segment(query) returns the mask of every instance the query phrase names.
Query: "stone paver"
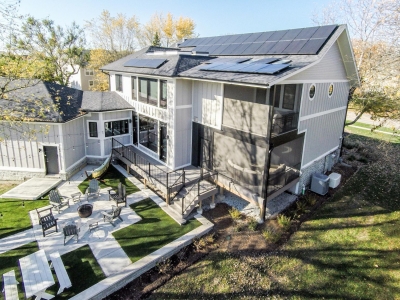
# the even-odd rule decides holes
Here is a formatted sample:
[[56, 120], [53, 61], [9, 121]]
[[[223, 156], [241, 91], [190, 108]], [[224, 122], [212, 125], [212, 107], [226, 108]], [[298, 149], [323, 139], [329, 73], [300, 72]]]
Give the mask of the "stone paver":
[[0, 241], [0, 254], [1, 254], [5, 252], [19, 247], [24, 245], [25, 244], [35, 241], [35, 238], [34, 233], [32, 229], [29, 229], [24, 231], [2, 239]]

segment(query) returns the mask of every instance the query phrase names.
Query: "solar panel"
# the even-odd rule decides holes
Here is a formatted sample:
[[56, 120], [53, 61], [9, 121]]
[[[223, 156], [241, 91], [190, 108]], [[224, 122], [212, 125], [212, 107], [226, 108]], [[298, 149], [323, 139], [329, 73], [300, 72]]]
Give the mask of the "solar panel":
[[231, 35], [230, 38], [228, 38], [226, 42], [225, 43], [225, 44], [229, 44], [236, 43], [236, 41], [239, 37], [241, 35], [237, 34], [235, 35]]
[[223, 57], [219, 57], [221, 58], [217, 58], [207, 61], [207, 63], [218, 63], [222, 62], [223, 63], [230, 62], [241, 63], [250, 60], [250, 58], [237, 58]]
[[326, 39], [310, 39], [300, 50], [298, 53], [299, 54], [317, 54], [319, 50], [322, 46], [325, 43]]
[[275, 41], [268, 41], [264, 43], [253, 53], [256, 54], [269, 54], [270, 49], [274, 47], [275, 46], [277, 42]]
[[209, 50], [208, 49], [210, 55], [215, 55], [215, 50], [219, 48], [221, 45], [214, 45], [210, 47]]
[[327, 26], [323, 26], [319, 27], [312, 37], [312, 39], [320, 38], [324, 38], [325, 39], [329, 37], [333, 32], [336, 28], [338, 26], [334, 25], [329, 25]]
[[185, 41], [178, 46], [181, 47], [186, 47], [191, 46], [191, 44], [193, 40], [194, 39], [189, 39]]
[[293, 61], [291, 60], [278, 60], [278, 61], [271, 63], [274, 64], [288, 64]]
[[231, 53], [231, 55], [240, 55], [251, 45], [253, 44], [249, 43], [243, 43], [245, 44], [241, 44], [236, 47]]
[[278, 58], [262, 58], [264, 59], [260, 59], [255, 61], [250, 61], [250, 63], [266, 64], [272, 63], [281, 60]]
[[252, 35], [252, 33], [248, 33], [250, 34], [243, 34], [239, 35], [239, 36], [235, 41], [235, 43], [242, 43]]
[[212, 37], [208, 39], [201, 44], [203, 45], [214, 45], [215, 43], [219, 38], [220, 37]]
[[261, 35], [253, 42], [263, 42], [268, 41], [269, 37], [275, 32], [271, 31], [269, 32], [262, 32]]
[[224, 50], [230, 46], [229, 44], [223, 44], [213, 51], [213, 54], [217, 55], [221, 55], [223, 51]]
[[230, 45], [221, 52], [221, 55], [230, 55], [235, 49], [241, 45], [242, 44], [232, 44]]
[[276, 64], [272, 65], [268, 65], [262, 68], [255, 71], [253, 72], [257, 73], [264, 74], [269, 74], [271, 75], [281, 71], [281, 70], [285, 69], [290, 66], [287, 64]]
[[271, 54], [281, 54], [288, 46], [291, 42], [292, 41], [278, 41], [275, 45], [275, 46], [270, 49], [268, 53]]
[[264, 44], [260, 42], [258, 43], [253, 43], [249, 45], [250, 46], [246, 48], [242, 53], [242, 55], [254, 54], [256, 50], [260, 48], [260, 47]]
[[306, 39], [307, 40], [311, 38], [313, 34], [317, 31], [318, 27], [313, 27], [309, 28], [303, 28], [299, 34], [297, 35], [296, 40], [302, 39]]
[[251, 43], [257, 40], [262, 34], [263, 33], [254, 33], [250, 35], [243, 43]]
[[231, 37], [229, 36], [222, 36], [220, 40], [219, 39], [218, 44], [225, 44], [225, 42]]
[[293, 40], [282, 52], [282, 54], [297, 54], [300, 50], [307, 42], [309, 40]]
[[193, 50], [193, 51], [202, 52], [208, 52], [208, 51], [210, 47], [211, 46], [205, 45], [203, 46], [196, 46]]
[[268, 41], [278, 41], [289, 31], [287, 30], [281, 30], [279, 31], [275, 31], [268, 39]]
[[159, 67], [165, 62], [168, 60], [164, 59], [132, 59], [126, 62], [125, 61], [124, 67], [128, 67], [147, 68], [151, 68], [155, 69]]
[[291, 40], [296, 39], [296, 38], [302, 30], [303, 29], [291, 29], [293, 30], [288, 30], [286, 34], [280, 39], [282, 40]]

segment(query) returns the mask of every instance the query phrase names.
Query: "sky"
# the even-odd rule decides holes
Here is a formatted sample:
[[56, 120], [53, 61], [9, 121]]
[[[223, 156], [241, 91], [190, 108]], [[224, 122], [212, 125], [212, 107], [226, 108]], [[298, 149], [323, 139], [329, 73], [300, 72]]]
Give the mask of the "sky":
[[142, 0], [69, 0], [65, 1], [55, 0], [21, 0], [19, 14], [29, 14], [38, 19], [47, 17], [54, 20], [56, 24], [64, 26], [70, 24], [74, 21], [83, 26], [86, 20], [90, 20], [99, 16], [102, 10], [108, 10], [113, 16], [121, 12], [128, 16], [136, 15], [142, 24], [146, 23], [154, 13], [171, 13], [176, 17], [182, 16], [192, 18], [196, 24], [195, 32], [202, 37], [230, 34], [234, 34], [278, 30], [307, 27], [313, 26], [312, 15], [316, 10], [321, 8], [332, 0], [220, 0]]

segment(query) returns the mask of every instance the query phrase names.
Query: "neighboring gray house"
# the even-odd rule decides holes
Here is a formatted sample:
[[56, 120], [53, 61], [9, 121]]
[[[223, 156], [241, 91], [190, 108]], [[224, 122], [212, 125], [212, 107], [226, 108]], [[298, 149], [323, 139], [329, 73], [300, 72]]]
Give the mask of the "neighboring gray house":
[[[196, 167], [219, 174], [213, 179], [218, 185], [259, 206], [263, 218], [266, 202], [287, 190], [299, 193], [303, 184], [308, 186], [312, 172], [323, 172], [338, 158], [347, 107], [349, 89], [359, 83], [356, 67], [346, 25], [325, 26], [290, 30], [188, 39], [176, 48], [149, 47], [103, 67], [102, 71], [109, 73], [111, 93], [80, 92], [82, 101], [81, 109], [75, 117], [52, 125], [65, 138], [69, 133], [78, 139], [69, 145], [68, 150], [74, 144], [79, 145], [80, 156], [69, 163], [68, 155], [61, 151], [60, 172], [68, 177], [76, 167], [86, 162], [105, 158], [114, 146], [115, 154], [129, 166], [141, 168], [143, 176], [152, 178], [165, 187], [166, 200], [169, 205], [178, 200], [184, 216], [192, 209], [185, 202], [185, 195], [178, 197], [172, 193], [194, 190], [189, 186], [201, 181], [187, 182], [186, 187], [171, 184], [182, 177], [183, 171]], [[137, 163], [137, 157], [126, 155], [132, 151], [170, 170], [164, 182], [151, 171], [150, 162], [148, 171]], [[9, 160], [1, 163], [0, 169], [11, 168], [21, 170], [29, 166]], [[128, 124], [127, 134], [113, 136], [115, 126], [119, 127]], [[52, 143], [59, 145], [60, 149], [66, 148], [65, 140], [56, 140], [52, 132]], [[190, 200], [191, 205], [200, 201], [200, 191], [195, 199]], [[92, 137], [90, 131], [96, 127], [97, 137]], [[39, 145], [46, 146], [41, 136]], [[73, 124], [81, 129], [76, 131]], [[114, 142], [117, 138], [122, 143]]]

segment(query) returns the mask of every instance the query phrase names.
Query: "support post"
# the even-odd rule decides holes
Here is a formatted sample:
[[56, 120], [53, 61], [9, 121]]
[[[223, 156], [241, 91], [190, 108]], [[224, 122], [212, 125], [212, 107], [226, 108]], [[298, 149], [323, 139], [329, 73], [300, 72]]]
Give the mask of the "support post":
[[148, 166], [148, 174], [150, 178], [150, 171], [151, 165], [149, 161]]
[[210, 205], [210, 208], [213, 209], [214, 209], [216, 205], [215, 202], [215, 195], [212, 195], [212, 201]]
[[197, 213], [202, 214], [203, 213], [202, 204], [202, 200], [200, 200], [199, 204], [199, 208], [197, 209]]
[[126, 164], [126, 171], [129, 175], [129, 170], [130, 168], [128, 164]]
[[170, 189], [167, 185], [167, 190], [166, 201], [167, 205], [170, 205]]
[[224, 187], [222, 186], [220, 186], [220, 193], [217, 197], [219, 201], [221, 201], [225, 199], [224, 192]]

